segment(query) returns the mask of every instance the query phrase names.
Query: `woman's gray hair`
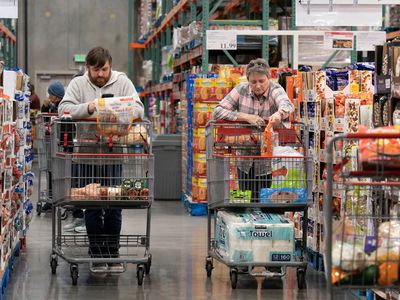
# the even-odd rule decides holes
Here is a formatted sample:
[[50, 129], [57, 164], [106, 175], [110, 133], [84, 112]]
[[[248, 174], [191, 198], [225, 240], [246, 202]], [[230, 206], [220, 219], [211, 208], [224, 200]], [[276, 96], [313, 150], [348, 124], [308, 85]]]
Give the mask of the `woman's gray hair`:
[[266, 75], [269, 79], [270, 77], [270, 69], [268, 64], [265, 59], [261, 58], [256, 58], [258, 59], [251, 60], [249, 64], [247, 65], [246, 72], [247, 79], [248, 79], [250, 74], [253, 73], [257, 73]]

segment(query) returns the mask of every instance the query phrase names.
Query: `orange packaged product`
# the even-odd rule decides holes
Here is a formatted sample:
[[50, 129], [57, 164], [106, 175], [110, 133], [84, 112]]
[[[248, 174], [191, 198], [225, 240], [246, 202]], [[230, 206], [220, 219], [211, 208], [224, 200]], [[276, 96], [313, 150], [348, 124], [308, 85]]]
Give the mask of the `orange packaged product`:
[[248, 81], [246, 77], [247, 76], [240, 76], [242, 77], [233, 78], [232, 81], [232, 87], [236, 87], [238, 85], [242, 83], [247, 83]]
[[397, 262], [383, 262], [379, 267], [379, 277], [378, 281], [379, 285], [385, 286], [389, 286], [393, 284], [395, 284], [399, 282], [398, 274], [399, 270], [399, 263]]
[[205, 151], [206, 149], [206, 141], [205, 132], [205, 128], [198, 128], [193, 130], [193, 134], [194, 136], [193, 140], [194, 140], [193, 144], [194, 150], [199, 151]]
[[192, 176], [192, 200], [195, 201], [198, 199], [198, 178], [196, 176]]
[[343, 118], [345, 114], [345, 104], [347, 96], [342, 93], [339, 93], [335, 95], [335, 117], [338, 118]]
[[[201, 96], [202, 86], [203, 78], [196, 78], [194, 84], [194, 91], [193, 98], [194, 102], [196, 102], [201, 101], [202, 95]], [[207, 96], [208, 98], [208, 95]]]
[[372, 105], [373, 103], [373, 92], [357, 92], [359, 93], [355, 93], [351, 94], [352, 99], [353, 98], [360, 99], [360, 104], [363, 105]]
[[215, 81], [214, 99], [218, 101], [222, 100], [231, 90], [232, 88], [232, 83], [230, 80], [226, 79], [216, 79]]
[[194, 153], [194, 173], [199, 176], [206, 176], [206, 154], [204, 153]]
[[194, 125], [197, 126], [205, 126], [207, 122], [209, 119], [208, 104], [199, 102], [194, 104], [193, 114], [194, 116]]
[[214, 98], [214, 94], [215, 84], [214, 79], [210, 78], [197, 78], [195, 81], [195, 88], [194, 97], [195, 101], [203, 101], [216, 100], [212, 98]]
[[198, 196], [197, 200], [200, 202], [206, 202], [207, 200], [207, 179], [202, 177], [203, 178], [198, 178], [197, 184], [198, 188]]
[[360, 88], [362, 92], [374, 92], [374, 88], [372, 84], [373, 72], [364, 70], [365, 71], [361, 71], [361, 88]]
[[[398, 169], [400, 166], [400, 139], [391, 138], [393, 139], [361, 139], [359, 149], [359, 160], [363, 167], [363, 169], [376, 169], [377, 165], [381, 165], [386, 169]], [[374, 133], [393, 133], [398, 134], [400, 131], [400, 126], [390, 126], [367, 130], [365, 126], [359, 125], [359, 132]]]

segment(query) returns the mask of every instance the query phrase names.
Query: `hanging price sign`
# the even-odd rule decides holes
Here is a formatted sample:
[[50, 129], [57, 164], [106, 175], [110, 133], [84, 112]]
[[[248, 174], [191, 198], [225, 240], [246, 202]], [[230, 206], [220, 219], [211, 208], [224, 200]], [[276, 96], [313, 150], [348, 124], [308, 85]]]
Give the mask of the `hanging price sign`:
[[207, 30], [206, 35], [206, 42], [207, 50], [236, 50], [237, 48], [237, 35], [235, 31], [229, 30]]

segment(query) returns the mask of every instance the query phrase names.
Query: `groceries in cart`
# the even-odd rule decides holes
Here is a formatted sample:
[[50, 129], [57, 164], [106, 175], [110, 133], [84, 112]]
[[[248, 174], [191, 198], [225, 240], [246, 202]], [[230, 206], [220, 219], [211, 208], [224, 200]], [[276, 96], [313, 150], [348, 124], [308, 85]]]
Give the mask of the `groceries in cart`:
[[332, 283], [339, 285], [371, 285], [378, 284], [382, 286], [390, 286], [399, 282], [400, 239], [400, 220], [395, 220], [383, 222], [377, 227], [377, 232], [371, 235], [360, 232], [359, 224], [354, 225], [354, 222], [349, 219], [334, 222], [332, 257]]
[[307, 201], [306, 178], [306, 174], [303, 155], [291, 147], [287, 146], [282, 147], [278, 146], [273, 148], [273, 157], [271, 161], [272, 175], [272, 179], [271, 188], [262, 188], [260, 194], [261, 202], [266, 203], [282, 202], [295, 203], [304, 203]]
[[[400, 168], [400, 140], [395, 138], [386, 138], [384, 139], [364, 139], [360, 140], [359, 160], [364, 170], [371, 169], [375, 169], [380, 166], [386, 169], [396, 169]], [[359, 133], [380, 133], [395, 134], [400, 131], [400, 126], [389, 126], [375, 129], [371, 129], [367, 130], [364, 126], [360, 126]]]
[[265, 213], [258, 209], [252, 209], [248, 208], [240, 211], [235, 211], [219, 210], [217, 214], [215, 225], [215, 249], [217, 254], [228, 263], [255, 263], [284, 262], [293, 261], [295, 245], [294, 240], [294, 223], [280, 214]]
[[148, 184], [147, 180], [143, 179], [124, 179], [120, 185], [116, 186], [103, 186], [98, 183], [92, 183], [85, 186], [81, 188], [71, 188], [71, 200], [79, 201], [80, 200], [144, 200], [148, 200], [149, 192]]
[[207, 164], [208, 171], [216, 174], [217, 178], [224, 178], [224, 180], [214, 178], [209, 175], [208, 182], [209, 191], [218, 198], [225, 199], [230, 203], [249, 203], [253, 202], [266, 203], [305, 204], [308, 196], [307, 189], [307, 170], [306, 166], [309, 161], [303, 153], [305, 148], [298, 135], [305, 128], [299, 125], [292, 128], [274, 127], [269, 123], [265, 130], [252, 125], [237, 123], [216, 123], [208, 133], [208, 140], [212, 142], [211, 159]]
[[127, 134], [122, 136], [120, 135], [113, 136], [113, 143], [119, 144], [132, 145], [148, 145], [148, 142], [149, 138], [147, 132], [147, 128], [139, 123], [140, 124], [133, 124], [128, 133]]
[[124, 97], [102, 98], [96, 99], [96, 108], [98, 113], [97, 120], [97, 129], [98, 133], [103, 134], [109, 134], [114, 135], [123, 136], [128, 134], [132, 125], [131, 125], [134, 120], [137, 116], [135, 116], [136, 108], [135, 104], [138, 100], [133, 97]]

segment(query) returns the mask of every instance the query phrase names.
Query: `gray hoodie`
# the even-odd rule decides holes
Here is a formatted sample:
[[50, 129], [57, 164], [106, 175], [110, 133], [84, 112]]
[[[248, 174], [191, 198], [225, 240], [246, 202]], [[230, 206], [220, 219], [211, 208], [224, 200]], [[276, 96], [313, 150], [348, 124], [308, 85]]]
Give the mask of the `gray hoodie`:
[[[61, 117], [66, 110], [71, 114], [72, 119], [93, 118], [97, 116], [97, 112], [90, 114], [88, 112], [88, 102], [100, 97], [104, 94], [112, 94], [116, 97], [131, 96], [137, 99], [136, 106], [136, 112], [133, 119], [139, 118], [143, 119], [144, 111], [143, 105], [138, 96], [133, 84], [123, 72], [112, 71], [110, 79], [104, 86], [100, 88], [91, 82], [87, 72], [82, 76], [73, 78], [68, 86], [64, 96], [59, 105], [58, 112]], [[83, 121], [75, 123], [75, 137], [79, 141], [74, 141], [74, 152], [87, 153], [98, 153], [110, 150], [100, 148], [92, 143], [86, 144], [81, 139], [93, 139], [96, 135], [96, 126], [95, 121], [89, 122]], [[99, 164], [97, 161], [90, 162], [90, 160], [85, 159], [85, 163]]]
[[[133, 84], [123, 72], [112, 71], [110, 79], [104, 86], [100, 88], [91, 82], [87, 72], [82, 76], [73, 78], [67, 88], [64, 96], [61, 102], [60, 101], [58, 112], [61, 117], [65, 111], [70, 112], [72, 118], [75, 119], [91, 117], [96, 117], [96, 112], [90, 115], [88, 112], [88, 102], [100, 97], [104, 94], [112, 94], [116, 97], [130, 96], [139, 99], [137, 93]], [[144, 110], [142, 102], [138, 99], [136, 113], [135, 118], [143, 118]]]

